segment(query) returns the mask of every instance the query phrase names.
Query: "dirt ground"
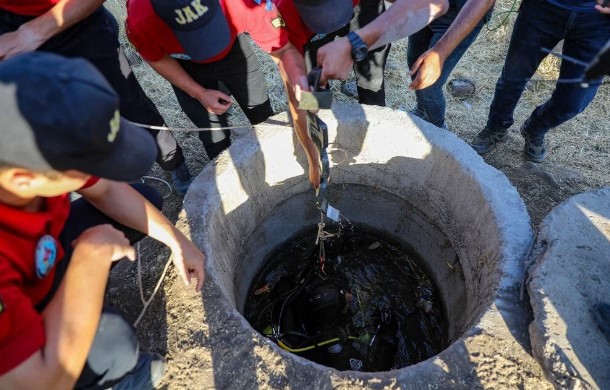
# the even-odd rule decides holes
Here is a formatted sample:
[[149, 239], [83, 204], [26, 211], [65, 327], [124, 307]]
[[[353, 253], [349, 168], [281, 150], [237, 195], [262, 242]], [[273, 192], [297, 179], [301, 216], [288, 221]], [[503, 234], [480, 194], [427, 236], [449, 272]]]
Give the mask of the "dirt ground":
[[[535, 107], [550, 97], [557, 74], [558, 60], [548, 57], [521, 99], [515, 114], [515, 124], [511, 130], [511, 139], [483, 158], [486, 162], [503, 172], [518, 190], [525, 202], [535, 229], [553, 207], [575, 194], [610, 185], [610, 136], [607, 131], [609, 86], [605, 83], [601, 86], [596, 98], [583, 114], [550, 132], [547, 137], [548, 158], [543, 164], [528, 163], [522, 155], [524, 141], [518, 133], [519, 127]], [[517, 8], [513, 1], [502, 0], [497, 2], [494, 17], [456, 67], [451, 78], [468, 78], [476, 84], [476, 94], [466, 99], [456, 99], [447, 94], [447, 124], [451, 130], [467, 142], [484, 127], [496, 81], [501, 71], [515, 14], [506, 11]], [[200, 334], [198, 329], [179, 327], [185, 334], [168, 333], [168, 329], [175, 329], [178, 323], [192, 323], [192, 309], [179, 303], [186, 293], [172, 268], [137, 329], [142, 348], [168, 354], [170, 365], [164, 384], [173, 388], [208, 388], [205, 384], [189, 382], [188, 368], [171, 366], [172, 352], [190, 343], [188, 339]], [[169, 85], [136, 56], [131, 48], [125, 43], [125, 50], [143, 87], [160, 109], [168, 124], [175, 127], [193, 127], [181, 111]], [[503, 362], [495, 361], [480, 362], [489, 366], [489, 376], [480, 384], [489, 388], [544, 388], [550, 386], [543, 379], [540, 369], [533, 360]], [[387, 106], [400, 110], [410, 110], [414, 105], [414, 94], [405, 87], [409, 82], [406, 63], [406, 39], [393, 44], [386, 70]], [[136, 264], [126, 262], [114, 268], [106, 297], [109, 302], [123, 309], [131, 320], [135, 320], [142, 310]], [[169, 250], [149, 238], [140, 243], [143, 292], [147, 296], [152, 292], [169, 256]], [[287, 110], [286, 98], [275, 66], [264, 54], [259, 53], [269, 86], [269, 92], [275, 112]], [[208, 161], [195, 133], [179, 133], [179, 138], [192, 171], [196, 175]], [[163, 211], [173, 221], [179, 224], [178, 215], [182, 205], [181, 199], [175, 194], [169, 194]], [[124, 4], [118, 0], [109, 0], [106, 5], [120, 21], [124, 18]], [[353, 99], [341, 92], [341, 82], [332, 84], [336, 100]], [[235, 108], [231, 120], [232, 124], [246, 124], [245, 116]], [[167, 175], [155, 165], [149, 176], [168, 179]], [[164, 193], [169, 193], [163, 184], [148, 180]], [[193, 364], [206, 365], [205, 357], [193, 358]], [[166, 308], [170, 305], [181, 308], [168, 315]], [[347, 90], [354, 80], [348, 80]]]

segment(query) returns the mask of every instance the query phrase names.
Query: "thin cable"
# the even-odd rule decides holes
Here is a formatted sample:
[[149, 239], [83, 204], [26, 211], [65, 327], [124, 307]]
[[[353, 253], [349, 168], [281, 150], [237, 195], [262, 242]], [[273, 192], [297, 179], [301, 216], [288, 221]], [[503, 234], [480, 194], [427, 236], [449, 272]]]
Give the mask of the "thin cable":
[[[149, 299], [145, 302], [142, 310], [140, 314], [134, 323], [134, 326], [137, 327], [148, 307], [154, 298], [164, 279], [171, 263], [172, 263], [173, 254], [169, 256], [162, 273]], [[141, 280], [140, 283], [141, 285]]]
[[162, 126], [158, 126], [145, 124], [134, 122], [129, 121], [125, 119], [128, 122], [139, 127], [146, 128], [153, 130], [163, 131], [186, 132], [218, 131], [241, 129], [266, 128], [292, 128], [292, 125], [272, 124], [245, 125], [233, 126], [217, 127], [197, 128], [182, 128]]
[[562, 60], [565, 60], [581, 66], [585, 68], [589, 66], [589, 63], [580, 60], [562, 53], [556, 52], [551, 49], [543, 47], [541, 47], [541, 50], [546, 53], [554, 56]]
[[[334, 343], [341, 341], [341, 339], [337, 337], [337, 338], [330, 339], [316, 344], [301, 348], [292, 348], [285, 344], [282, 340], [278, 340], [278, 344], [281, 348], [286, 350], [290, 352], [296, 353], [308, 351], [326, 345]], [[359, 338], [352, 336], [348, 336], [348, 339], [353, 340], [359, 340]]]
[[491, 21], [491, 19], [499, 16], [504, 14], [506, 15], [499, 24], [492, 28], [489, 27], [489, 23], [486, 23], [486, 27], [488, 32], [494, 31], [498, 29], [503, 25], [504, 25], [510, 16], [511, 13], [517, 13], [519, 9], [516, 9], [516, 6], [517, 0], [513, 0], [510, 10], [504, 11], [499, 12], [492, 15], [489, 20]]
[[135, 248], [136, 253], [137, 257], [137, 279], [140, 296], [142, 304], [145, 304], [146, 300], [144, 296], [142, 281], [141, 267], [140, 248], [140, 244], [141, 243], [137, 242]]
[[140, 178], [140, 182], [144, 184], [144, 179], [156, 181], [158, 181], [164, 184], [168, 187], [169, 191], [167, 195], [163, 195], [163, 199], [166, 199], [170, 197], [173, 191], [173, 189], [169, 182], [163, 179], [152, 176], [143, 176]]

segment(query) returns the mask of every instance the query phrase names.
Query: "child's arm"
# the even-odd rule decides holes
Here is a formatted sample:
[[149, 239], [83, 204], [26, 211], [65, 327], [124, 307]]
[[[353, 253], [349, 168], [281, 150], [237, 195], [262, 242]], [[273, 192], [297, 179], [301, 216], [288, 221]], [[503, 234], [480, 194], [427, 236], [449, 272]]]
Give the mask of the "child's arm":
[[197, 247], [190, 241], [154, 206], [128, 184], [101, 179], [91, 187], [78, 191], [98, 209], [111, 218], [124, 225], [144, 233], [168, 246], [173, 252], [173, 260], [178, 272], [186, 285], [190, 284], [192, 275], [197, 278], [196, 291], [201, 291], [204, 279], [204, 265], [205, 257]]

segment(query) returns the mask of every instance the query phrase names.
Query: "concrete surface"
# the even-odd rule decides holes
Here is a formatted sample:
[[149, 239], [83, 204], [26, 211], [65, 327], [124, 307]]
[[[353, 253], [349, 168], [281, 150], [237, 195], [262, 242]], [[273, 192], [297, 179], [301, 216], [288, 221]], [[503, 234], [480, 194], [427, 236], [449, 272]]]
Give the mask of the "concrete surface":
[[546, 375], [557, 387], [585, 389], [610, 389], [610, 344], [594, 322], [591, 311], [592, 306], [599, 301], [610, 302], [610, 186], [600, 190], [576, 195], [555, 208], [542, 222], [536, 245], [537, 262], [531, 274], [531, 281], [528, 286], [534, 317], [530, 330], [533, 353], [543, 367]]
[[[305, 159], [291, 130], [280, 126], [288, 123], [285, 114], [269, 119], [267, 125], [239, 138], [228, 151], [206, 167], [195, 181], [186, 197], [180, 226], [206, 254], [206, 285], [202, 297], [174, 296], [168, 304], [168, 316], [182, 316], [179, 329], [168, 329], [171, 338], [180, 336], [179, 349], [171, 351], [171, 380], [188, 374], [189, 382], [201, 380], [202, 388], [433, 388], [526, 387], [545, 388], [546, 384], [538, 382], [539, 368], [528, 353], [526, 305], [518, 298], [524, 256], [532, 239], [528, 216], [522, 200], [503, 174], [488, 165], [465, 143], [452, 134], [403, 113], [384, 108], [334, 103], [332, 110], [321, 111], [320, 116], [329, 126], [332, 182], [329, 191], [348, 218], [397, 230], [394, 234], [407, 241], [423, 215], [433, 241], [421, 240], [419, 250], [445, 244], [447, 253], [455, 257], [444, 259], [461, 268], [462, 288], [453, 319], [453, 344], [435, 357], [403, 369], [380, 373], [340, 372], [308, 361], [284, 351], [252, 329], [239, 312], [243, 299], [243, 285], [256, 270], [261, 256], [248, 256], [254, 241], [271, 247], [290, 236], [296, 220], [316, 223], [313, 192], [306, 178]], [[395, 212], [401, 216], [384, 219], [371, 212], [384, 198], [390, 206], [400, 205], [411, 212]], [[362, 196], [362, 215], [358, 216], [358, 196]], [[390, 217], [392, 206], [379, 213]], [[292, 223], [281, 224], [283, 217]], [[450, 300], [450, 290], [443, 293]]]

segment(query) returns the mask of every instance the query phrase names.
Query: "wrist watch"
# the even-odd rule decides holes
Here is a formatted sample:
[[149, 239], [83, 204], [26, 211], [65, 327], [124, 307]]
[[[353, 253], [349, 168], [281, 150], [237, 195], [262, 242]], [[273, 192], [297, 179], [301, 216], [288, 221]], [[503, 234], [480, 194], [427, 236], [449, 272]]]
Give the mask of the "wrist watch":
[[364, 60], [368, 52], [368, 47], [364, 41], [360, 37], [358, 34], [352, 31], [348, 33], [347, 37], [352, 47], [351, 55], [354, 61], [358, 62]]

